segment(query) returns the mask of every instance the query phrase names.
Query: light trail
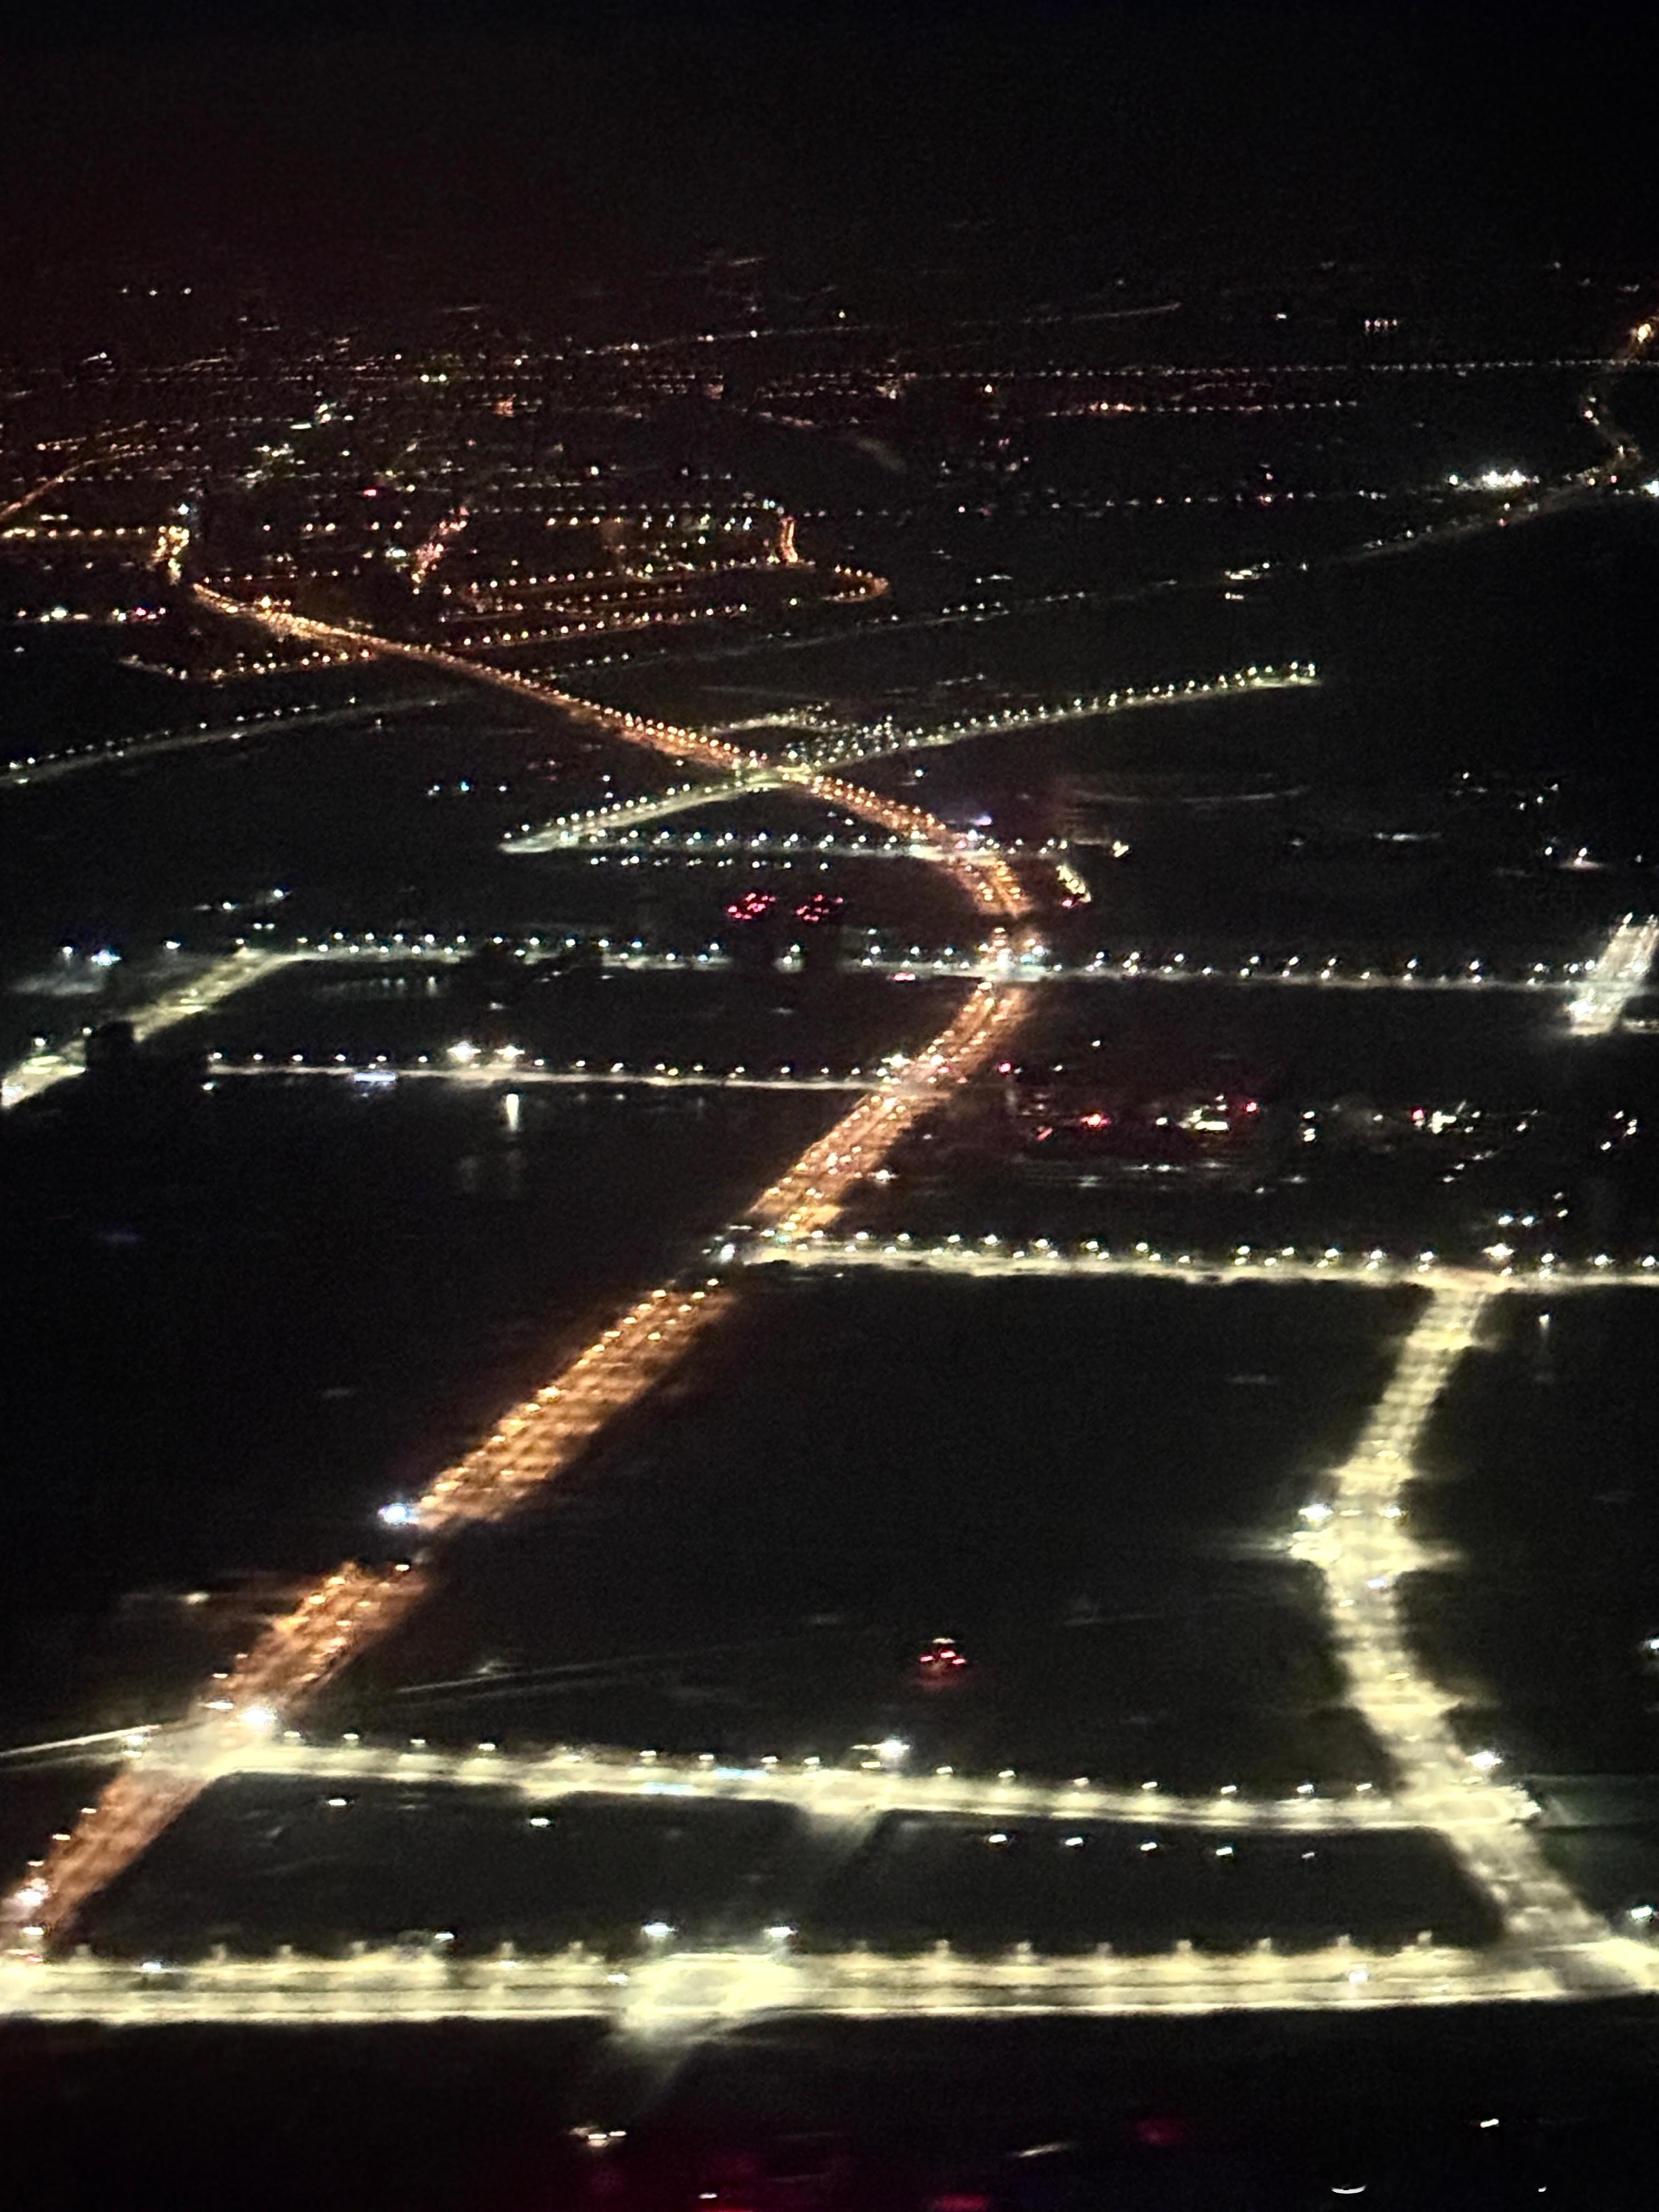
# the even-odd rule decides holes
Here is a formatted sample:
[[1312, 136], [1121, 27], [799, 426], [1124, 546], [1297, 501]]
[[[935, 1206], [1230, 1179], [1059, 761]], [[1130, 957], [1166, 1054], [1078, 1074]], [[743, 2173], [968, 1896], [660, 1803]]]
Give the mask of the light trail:
[[[305, 956], [248, 947], [216, 961], [187, 981], [169, 986], [150, 1000], [127, 1009], [111, 1008], [103, 1018], [130, 1021], [137, 1041], [142, 1043], [167, 1028], [212, 1010], [232, 994]], [[0, 1079], [0, 1110], [13, 1107], [85, 1072], [78, 1039], [74, 1046], [44, 1048], [11, 1066]]]
[[1644, 989], [1659, 943], [1659, 918], [1627, 914], [1618, 922], [1601, 951], [1587, 967], [1566, 1012], [1573, 1031], [1583, 1036], [1607, 1036], [1619, 1028], [1629, 1000]]

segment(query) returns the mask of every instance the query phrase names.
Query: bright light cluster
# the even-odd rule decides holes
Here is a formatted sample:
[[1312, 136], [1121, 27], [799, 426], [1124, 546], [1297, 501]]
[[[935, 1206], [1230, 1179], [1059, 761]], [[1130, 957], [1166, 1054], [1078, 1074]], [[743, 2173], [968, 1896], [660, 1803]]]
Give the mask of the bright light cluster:
[[1626, 914], [1617, 924], [1602, 950], [1588, 967], [1567, 1009], [1571, 1026], [1581, 1036], [1606, 1036], [1618, 1028], [1629, 1000], [1644, 988], [1659, 942], [1659, 918]]

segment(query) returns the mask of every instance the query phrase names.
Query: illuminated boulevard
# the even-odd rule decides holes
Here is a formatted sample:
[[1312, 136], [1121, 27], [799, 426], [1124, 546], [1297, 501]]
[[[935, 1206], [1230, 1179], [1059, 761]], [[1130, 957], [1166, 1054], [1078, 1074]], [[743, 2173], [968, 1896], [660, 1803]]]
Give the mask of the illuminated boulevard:
[[950, 746], [976, 738], [1022, 732], [1083, 720], [1093, 720], [1135, 708], [1176, 705], [1235, 696], [1261, 690], [1314, 688], [1321, 679], [1312, 664], [1291, 663], [1283, 668], [1255, 666], [1206, 680], [1141, 687], [1018, 708], [913, 729], [890, 723], [865, 726], [789, 718], [726, 725], [721, 736], [743, 729], [805, 727], [821, 732], [821, 742], [806, 746], [787, 745], [777, 757], [747, 752], [734, 774], [720, 782], [690, 784], [554, 820], [539, 830], [526, 830], [506, 848], [515, 852], [540, 852], [579, 844], [618, 824], [638, 823], [698, 806], [751, 795], [759, 789], [781, 789], [800, 780], [801, 771], [866, 763], [902, 753]]
[[588, 701], [544, 682], [485, 665], [432, 647], [319, 623], [263, 602], [251, 606], [198, 586], [197, 597], [215, 613], [257, 620], [280, 635], [336, 647], [372, 650], [437, 667], [560, 710], [579, 723], [628, 743], [722, 772], [771, 780], [878, 826], [942, 848], [939, 861], [982, 914], [1012, 919], [1028, 913], [1031, 902], [998, 849], [987, 841], [952, 831], [934, 816], [827, 773], [781, 763], [713, 736]]
[[0, 790], [31, 787], [91, 769], [131, 764], [174, 753], [287, 732], [378, 721], [389, 715], [428, 710], [444, 703], [440, 695], [426, 695], [333, 708], [301, 708], [250, 717], [194, 731], [167, 732], [28, 759], [0, 773]]

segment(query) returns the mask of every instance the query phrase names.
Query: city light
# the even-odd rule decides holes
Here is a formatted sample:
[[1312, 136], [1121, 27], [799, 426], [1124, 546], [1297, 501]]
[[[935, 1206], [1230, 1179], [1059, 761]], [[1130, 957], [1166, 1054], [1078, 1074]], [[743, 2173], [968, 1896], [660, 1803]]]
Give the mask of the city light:
[[[367, 416], [426, 387], [420, 404], [467, 410], [468, 453], [367, 439], [328, 501], [307, 499], [290, 544], [258, 521], [257, 543], [210, 585], [191, 580], [205, 558], [196, 517], [211, 473], [195, 450], [182, 454], [142, 529], [76, 527], [56, 511], [33, 512], [52, 488], [129, 454], [152, 467], [171, 433], [170, 417], [99, 441], [62, 441], [52, 456], [56, 473], [26, 485], [20, 467], [0, 521], [50, 578], [93, 575], [94, 561], [135, 563], [147, 580], [107, 605], [89, 581], [41, 583], [16, 616], [51, 648], [85, 647], [87, 623], [120, 626], [122, 644], [159, 657], [134, 664], [148, 684], [172, 678], [215, 685], [392, 659], [489, 689], [514, 710], [550, 708], [597, 756], [596, 738], [635, 748], [632, 769], [578, 766], [556, 801], [572, 811], [536, 820], [546, 781], [483, 784], [480, 769], [429, 785], [422, 819], [435, 823], [465, 802], [491, 848], [521, 855], [580, 853], [593, 869], [640, 868], [637, 877], [581, 877], [606, 893], [661, 878], [646, 871], [725, 868], [706, 917], [723, 910], [745, 953], [800, 927], [782, 962], [814, 979], [819, 956], [844, 958], [872, 1004], [950, 999], [914, 1051], [867, 1048], [867, 1066], [704, 1066], [698, 1042], [643, 1046], [630, 1059], [614, 1036], [580, 1039], [593, 1063], [538, 1058], [533, 1024], [507, 1042], [490, 1023], [398, 1057], [361, 1046], [310, 1059], [262, 1033], [254, 1052], [225, 1024], [205, 1087], [232, 1075], [262, 1078], [259, 1102], [272, 1098], [268, 1079], [325, 1079], [364, 1087], [326, 1095], [366, 1117], [385, 1086], [436, 1081], [453, 1087], [516, 1169], [537, 1133], [544, 1091], [525, 1108], [531, 1085], [846, 1092], [835, 1117], [734, 1218], [713, 1230], [702, 1257], [617, 1309], [485, 1432], [416, 1489], [367, 1509], [360, 1496], [362, 1553], [284, 1600], [176, 1719], [71, 1741], [121, 1759], [98, 1797], [31, 1863], [1, 1903], [0, 2011], [15, 2016], [125, 2025], [136, 2022], [595, 2018], [648, 2035], [793, 2010], [849, 2018], [960, 2014], [1188, 2014], [1235, 2008], [1540, 2002], [1594, 1994], [1659, 1993], [1651, 1905], [1626, 1906], [1611, 1925], [1573, 1893], [1540, 1845], [1519, 1773], [1524, 1755], [1504, 1727], [1486, 1720], [1480, 1740], [1410, 1632], [1411, 1578], [1459, 1563], [1417, 1529], [1415, 1487], [1444, 1394], [1473, 1361], [1505, 1295], [1547, 1286], [1551, 1297], [1659, 1285], [1659, 1253], [1633, 1254], [1611, 1217], [1563, 1228], [1568, 1200], [1509, 1193], [1406, 1236], [1397, 1250], [1364, 1205], [1317, 1219], [1322, 1168], [1339, 1115], [1352, 1102], [1326, 1099], [1301, 1109], [1299, 1122], [1251, 1073], [1161, 1104], [1155, 1124], [1171, 1146], [1204, 1141], [1207, 1160], [1246, 1127], [1280, 1123], [1306, 1208], [1278, 1219], [1252, 1202], [1209, 1214], [1207, 1249], [1185, 1212], [1164, 1204], [1174, 1184], [1136, 1184], [1155, 1194], [1137, 1217], [1120, 1193], [1081, 1224], [1112, 1231], [1066, 1243], [1053, 1215], [1032, 1235], [1018, 1206], [969, 1190], [962, 1227], [941, 1228], [936, 1195], [924, 1188], [902, 1229], [885, 1198], [849, 1233], [849, 1205], [891, 1180], [901, 1145], [994, 1067], [1009, 1079], [981, 1085], [986, 1117], [1022, 1110], [1014, 1040], [1043, 988], [1050, 1008], [1068, 1004], [1065, 987], [1116, 983], [1141, 995], [1091, 1000], [1113, 1014], [1202, 1011], [1204, 993], [1258, 1010], [1261, 992], [1532, 994], [1540, 1028], [1584, 1040], [1648, 1026], [1630, 1015], [1659, 952], [1659, 915], [1623, 915], [1594, 957], [1471, 957], [1425, 934], [1407, 958], [1396, 939], [1383, 958], [1358, 951], [1334, 919], [1293, 950], [1263, 930], [1262, 951], [1219, 935], [1207, 948], [1190, 939], [1173, 951], [1150, 903], [1103, 922], [1097, 950], [1084, 913], [1094, 880], [1127, 890], [1137, 871], [1106, 867], [1131, 855], [1119, 821], [1101, 827], [1080, 802], [1064, 834], [1000, 834], [1018, 810], [977, 792], [964, 807], [959, 783], [936, 811], [852, 779], [860, 764], [1321, 682], [1311, 662], [1253, 662], [1229, 673], [1042, 697], [970, 669], [772, 709], [793, 694], [765, 665], [707, 678], [706, 669], [759, 648], [811, 648], [793, 671], [812, 670], [824, 644], [1057, 610], [1066, 623], [1155, 592], [1202, 590], [1207, 620], [1243, 627], [1298, 565], [1256, 538], [1305, 518], [1246, 513], [1322, 497], [1399, 499], [1410, 506], [1411, 527], [1365, 540], [1362, 553], [1506, 528], [1593, 488], [1599, 501], [1629, 489], [1641, 454], [1612, 419], [1613, 376], [1645, 354], [1656, 333], [1637, 323], [1576, 401], [1605, 456], [1559, 483], [1544, 484], [1522, 465], [1475, 465], [1443, 480], [1438, 462], [1383, 491], [1112, 474], [1108, 489], [1055, 489], [1021, 477], [1012, 512], [1048, 505], [1085, 520], [1206, 504], [1231, 510], [1203, 575], [1097, 581], [1028, 595], [959, 562], [960, 541], [928, 549], [937, 572], [961, 578], [945, 605], [888, 599], [886, 580], [866, 568], [828, 568], [803, 554], [796, 516], [714, 471], [608, 473], [566, 456], [557, 421], [561, 476], [475, 458], [473, 431], [514, 441], [544, 404], [547, 362], [537, 356], [521, 377], [493, 356], [486, 375], [449, 351], [351, 372]], [[688, 1363], [746, 1300], [763, 1296], [751, 1271], [769, 1267], [925, 1271], [958, 1277], [1155, 1280], [1238, 1302], [1271, 1284], [1385, 1290], [1409, 1323], [1392, 1343], [1388, 1373], [1334, 1465], [1302, 1468], [1267, 1544], [1317, 1594], [1345, 1701], [1366, 1733], [1385, 1780], [1330, 1790], [1307, 1780], [1253, 1797], [1230, 1783], [1204, 1793], [1182, 1785], [1174, 1767], [1129, 1783], [1030, 1777], [933, 1764], [942, 1750], [962, 1759], [977, 1738], [941, 1739], [921, 1724], [971, 1705], [982, 1668], [944, 1636], [914, 1655], [902, 1697], [874, 1698], [860, 1721], [872, 1739], [820, 1758], [586, 1746], [302, 1741], [295, 1723], [327, 1686], [409, 1620], [458, 1539], [539, 1498]], [[944, 1942], [894, 1955], [799, 1945], [793, 1904], [769, 1892], [717, 1945], [689, 1935], [671, 1917], [690, 1918], [677, 1883], [636, 1897], [603, 1954], [578, 1945], [542, 1956], [471, 1952], [468, 1923], [354, 1955], [173, 1958], [162, 1948], [137, 1962], [65, 1953], [77, 1919], [204, 1791], [233, 1776], [329, 1787], [312, 1798], [331, 1839], [363, 1820], [372, 1784], [515, 1796], [515, 1848], [548, 1854], [571, 1800], [623, 1800], [632, 1811], [668, 1798], [817, 1821], [848, 1850], [888, 1815], [961, 1822], [982, 1881], [1001, 1882], [1040, 1838], [1044, 1850], [1085, 1854], [1064, 1863], [1068, 1879], [1099, 1866], [1101, 1826], [1125, 1831], [1123, 1881], [1163, 1881], [1187, 1850], [1216, 1883], [1242, 1882], [1253, 1860], [1276, 1848], [1286, 1863], [1322, 1861], [1328, 1837], [1440, 1838], [1478, 1897], [1490, 1905], [1499, 1933], [1486, 1945], [1453, 1946], [1424, 1935], [1391, 1945], [1322, 1934], [1312, 1948], [1206, 1948], [1200, 1915], [1166, 1948], [1048, 1956], [1032, 1943], [960, 1952]], [[949, 483], [957, 527], [974, 543], [1030, 456], [1012, 450], [1020, 418], [1116, 441], [1120, 417], [1216, 416], [1215, 435], [1255, 438], [1254, 418], [1358, 404], [1338, 377], [1450, 379], [1484, 365], [1434, 359], [1297, 362], [1245, 379], [1237, 368], [1114, 369], [1110, 374], [1023, 360], [1039, 343], [1035, 324], [1013, 361], [960, 373], [885, 358], [859, 383], [815, 334], [812, 372], [844, 404], [844, 421], [785, 390], [764, 331], [760, 417], [806, 432], [884, 417], [914, 383], [972, 408], [976, 437], [988, 426], [1000, 442]], [[379, 931], [321, 929], [268, 951], [264, 940], [209, 956], [167, 939], [167, 959], [94, 945], [91, 937], [52, 958], [52, 987], [65, 997], [102, 993], [142, 1042], [296, 962], [337, 963], [347, 992], [403, 991], [410, 962], [454, 973], [490, 945], [399, 921]], [[899, 908], [890, 933], [845, 929], [841, 899], [782, 871], [903, 860], [931, 867], [964, 902], [969, 926], [927, 943], [930, 925]], [[1534, 1098], [1492, 1108], [1443, 1095], [1371, 1112], [1361, 1142], [1408, 1147], [1450, 1185], [1477, 1144], [1525, 1133], [1541, 1109]], [[572, 923], [563, 940], [507, 942], [524, 971], [545, 983], [567, 954], [603, 979], [732, 973], [732, 952], [700, 941], [670, 946], [641, 918], [611, 939]], [[285, 386], [285, 405], [239, 430], [236, 483], [287, 487], [319, 427], [343, 439], [353, 408], [337, 395], [325, 401], [308, 359]], [[82, 741], [13, 763], [0, 785], [12, 788], [185, 747], [240, 742], [278, 714], [152, 732], [103, 746]], [[657, 354], [659, 384], [676, 404], [701, 406], [720, 390], [726, 343], [701, 354], [684, 338], [612, 349], [571, 346], [596, 378], [592, 414], [641, 420], [623, 402], [626, 380], [597, 381], [606, 351]], [[1601, 839], [1580, 846], [1578, 825], [1527, 814], [1523, 857], [1558, 896], [1593, 897], [1626, 859]], [[90, 1027], [41, 1042], [5, 1076], [0, 1103], [25, 1102], [98, 1065]], [[350, 585], [370, 577], [377, 596], [358, 604], [404, 609], [388, 626], [419, 618], [422, 639], [296, 611], [350, 604]], [[258, 627], [258, 653], [169, 640], [185, 604], [250, 635]], [[604, 702], [718, 696], [743, 719], [709, 726]], [[1117, 1144], [1124, 1119], [1115, 1099], [1068, 1115], [1062, 1140]], [[216, 894], [203, 931], [275, 931]], [[1429, 836], [1404, 808], [1383, 818], [1378, 843], [1412, 847]], [[503, 516], [533, 517], [536, 538], [497, 555], [493, 527]], [[854, 545], [893, 543], [892, 508], [873, 505]], [[281, 710], [294, 723], [362, 722], [365, 708]], [[218, 1624], [218, 1590], [189, 1593], [193, 1632]], [[945, 787], [931, 761], [889, 771], [887, 781]], [[720, 806], [744, 826], [723, 833], [678, 817]], [[1604, 1152], [1628, 1136], [1638, 1119], [1620, 1114], [1597, 1127]], [[769, 609], [837, 611], [816, 630], [793, 613], [775, 629]], [[675, 780], [626, 799], [601, 795], [653, 775]], [[503, 838], [509, 791], [532, 818]], [[616, 984], [611, 997], [676, 988], [666, 981]], [[671, 686], [653, 657], [686, 653]], [[1498, 794], [1516, 808], [1545, 805], [1545, 793]], [[1395, 316], [1365, 316], [1367, 338], [1398, 327]], [[1104, 1764], [1105, 1735], [1070, 1764]], [[1116, 812], [1144, 802], [1133, 790], [1103, 801]], [[885, 871], [887, 887], [902, 890], [902, 871]], [[1363, 2184], [1333, 2185], [1333, 2194], [1363, 2194]]]

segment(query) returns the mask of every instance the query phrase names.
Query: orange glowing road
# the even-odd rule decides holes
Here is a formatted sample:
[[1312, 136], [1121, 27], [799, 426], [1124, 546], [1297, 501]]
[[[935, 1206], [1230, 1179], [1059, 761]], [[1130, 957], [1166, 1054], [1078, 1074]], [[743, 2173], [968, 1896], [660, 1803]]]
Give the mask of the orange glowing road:
[[904, 1134], [948, 1092], [983, 1066], [1004, 1045], [1025, 1012], [1030, 990], [981, 986], [969, 998], [951, 1023], [899, 1076], [869, 1094], [802, 1156], [754, 1203], [749, 1218], [757, 1225], [771, 1227], [779, 1240], [806, 1236], [833, 1221], [858, 1179], [876, 1169]]
[[[0, 1905], [14, 1952], [37, 1956], [70, 1926], [77, 1912], [137, 1858], [221, 1772], [234, 1765], [236, 1746], [286, 1720], [321, 1682], [350, 1662], [404, 1618], [423, 1591], [426, 1577], [412, 1567], [375, 1571], [349, 1564], [321, 1581], [198, 1699], [188, 1718], [149, 1735], [133, 1760]], [[733, 1304], [740, 1292], [729, 1284], [659, 1286], [619, 1316], [532, 1396], [504, 1413], [488, 1438], [434, 1478], [414, 1510], [424, 1541], [433, 1543], [471, 1522], [501, 1518], [570, 1466], [605, 1425], [641, 1402]], [[859, 1103], [755, 1200], [746, 1218], [787, 1241], [831, 1224], [859, 1180], [876, 1170], [912, 1127], [1004, 1048], [1030, 997], [1025, 988], [981, 981], [943, 1032]], [[953, 859], [944, 863], [960, 881], [971, 880], [976, 902], [1011, 917], [1024, 909], [1017, 884], [1005, 866], [959, 871]], [[832, 779], [812, 778], [838, 805], [857, 798], [878, 821], [916, 811]], [[564, 695], [456, 661], [462, 672], [565, 706]], [[717, 743], [653, 724], [636, 726], [690, 745]], [[633, 718], [569, 702], [606, 724]], [[452, 656], [392, 645], [407, 656], [451, 663]]]

